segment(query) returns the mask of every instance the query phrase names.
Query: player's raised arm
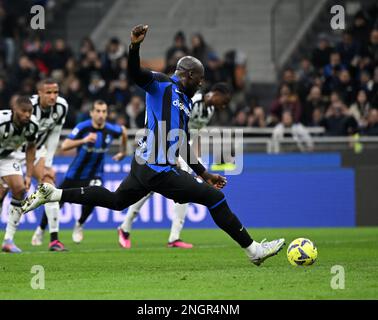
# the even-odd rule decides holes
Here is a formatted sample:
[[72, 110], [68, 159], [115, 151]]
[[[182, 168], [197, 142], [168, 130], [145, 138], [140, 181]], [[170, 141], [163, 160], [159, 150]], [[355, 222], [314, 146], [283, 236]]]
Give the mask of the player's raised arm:
[[153, 81], [153, 74], [151, 71], [144, 69], [140, 67], [140, 60], [139, 51], [140, 45], [143, 41], [146, 35], [148, 29], [148, 25], [138, 25], [132, 29], [131, 34], [131, 43], [129, 48], [128, 65], [128, 70], [130, 78], [139, 86], [145, 89], [147, 85]]

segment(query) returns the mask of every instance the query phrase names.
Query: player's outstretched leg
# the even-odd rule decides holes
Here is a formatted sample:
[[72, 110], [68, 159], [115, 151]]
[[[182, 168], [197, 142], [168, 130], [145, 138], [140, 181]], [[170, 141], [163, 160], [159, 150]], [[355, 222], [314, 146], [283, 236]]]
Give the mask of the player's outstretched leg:
[[184, 225], [186, 215], [189, 205], [188, 203], [183, 204], [175, 203], [174, 206], [174, 215], [172, 219], [172, 224], [167, 246], [170, 248], [177, 248], [190, 249], [194, 246], [190, 243], [185, 242], [181, 239], [180, 235]]
[[132, 226], [133, 222], [137, 216], [138, 216], [141, 209], [145, 203], [152, 195], [152, 193], [150, 193], [129, 207], [123, 223], [118, 227], [118, 234], [119, 244], [122, 248], [126, 249], [130, 249], [131, 247], [131, 237], [130, 232], [131, 234]]

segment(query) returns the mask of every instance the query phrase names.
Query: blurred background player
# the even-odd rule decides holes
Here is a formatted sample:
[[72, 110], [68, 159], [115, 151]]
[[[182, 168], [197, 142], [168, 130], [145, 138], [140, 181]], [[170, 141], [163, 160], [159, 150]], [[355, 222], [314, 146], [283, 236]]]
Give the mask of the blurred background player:
[[[192, 109], [189, 124], [189, 128], [192, 130], [199, 130], [205, 127], [210, 121], [214, 113], [215, 109], [225, 108], [230, 100], [231, 94], [227, 85], [223, 83], [216, 83], [208, 93], [204, 94], [200, 92], [196, 93], [192, 99], [193, 106]], [[193, 247], [192, 244], [184, 242], [180, 237], [189, 205], [188, 203], [183, 204], [175, 203], [174, 206], [174, 213], [170, 233], [168, 240], [168, 247], [175, 247], [189, 249]], [[141, 200], [129, 207], [127, 214], [123, 223], [118, 229], [119, 243], [123, 248], [130, 248], [131, 244], [130, 235], [133, 221], [136, 218], [145, 202], [153, 195], [151, 193], [143, 198]], [[178, 163], [181, 169], [189, 173], [193, 172], [184, 160], [179, 156]], [[198, 148], [195, 148], [197, 157], [200, 155]], [[191, 143], [193, 146], [194, 137], [195, 136], [191, 135]]]
[[[59, 141], [64, 122], [68, 111], [68, 103], [63, 97], [59, 96], [59, 86], [56, 80], [50, 79], [43, 79], [37, 85], [38, 94], [32, 96], [31, 100], [33, 107], [33, 112], [39, 125], [38, 137], [36, 143], [37, 150], [35, 167], [33, 173], [33, 177], [37, 179], [39, 183], [47, 182], [55, 185], [55, 172], [52, 166], [54, 157]], [[49, 251], [65, 251], [65, 246], [58, 240], [59, 222], [59, 202], [45, 204], [45, 209], [49, 223], [50, 238]], [[17, 156], [21, 161], [24, 157], [24, 150], [18, 150]]]
[[[6, 193], [6, 188], [10, 189], [12, 194], [11, 203], [8, 210], [8, 220], [2, 248], [3, 252], [20, 253], [21, 251], [14, 242], [14, 236], [20, 221], [22, 215], [21, 210], [21, 201], [30, 187], [36, 151], [36, 142], [38, 130], [38, 124], [35, 116], [32, 115], [33, 109], [31, 102], [27, 96], [20, 96], [15, 101], [11, 110], [4, 110], [0, 112], [0, 182], [4, 183], [2, 184], [3, 197]], [[23, 179], [22, 162], [17, 158], [15, 152], [21, 145], [26, 143], [25, 151], [26, 163], [26, 173]]]
[[[91, 119], [82, 122], [77, 125], [63, 142], [61, 147], [62, 151], [67, 151], [73, 149], [77, 149], [76, 156], [70, 165], [64, 180], [60, 185], [60, 188], [72, 188], [92, 186], [101, 186], [104, 169], [105, 155], [108, 151], [113, 140], [122, 136], [122, 140], [119, 152], [113, 156], [113, 160], [120, 161], [126, 156], [127, 138], [127, 132], [125, 127], [113, 124], [107, 122], [108, 107], [105, 101], [98, 100], [93, 103], [90, 113]], [[81, 217], [76, 223], [73, 231], [72, 238], [75, 243], [80, 243], [83, 239], [83, 225], [93, 210], [95, 206], [85, 205], [82, 209]], [[32, 238], [32, 245], [37, 246], [42, 245], [43, 239], [43, 235], [48, 223], [48, 219], [46, 213], [44, 213], [40, 224], [37, 228]]]

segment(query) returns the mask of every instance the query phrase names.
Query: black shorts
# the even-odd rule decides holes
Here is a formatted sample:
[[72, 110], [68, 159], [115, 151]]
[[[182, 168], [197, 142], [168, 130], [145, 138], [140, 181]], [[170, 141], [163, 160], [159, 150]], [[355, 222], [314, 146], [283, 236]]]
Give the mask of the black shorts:
[[118, 200], [122, 201], [122, 207], [125, 208], [133, 204], [152, 191], [161, 194], [165, 197], [173, 200], [179, 203], [186, 203], [191, 202], [201, 204], [210, 208], [224, 199], [224, 194], [207, 183], [198, 179], [186, 172], [176, 167], [172, 167], [171, 171], [165, 172], [157, 172], [152, 169], [146, 164], [139, 164], [133, 159], [128, 177], [124, 180], [116, 191]]

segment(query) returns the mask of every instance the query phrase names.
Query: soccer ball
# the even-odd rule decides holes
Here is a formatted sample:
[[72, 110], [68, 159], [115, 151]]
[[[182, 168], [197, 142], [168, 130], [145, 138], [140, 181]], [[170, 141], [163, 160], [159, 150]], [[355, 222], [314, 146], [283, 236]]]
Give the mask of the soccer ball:
[[290, 263], [295, 266], [301, 265], [304, 266], [312, 265], [316, 261], [317, 257], [317, 249], [313, 242], [308, 239], [304, 238], [298, 238], [291, 242], [287, 250], [287, 257]]

